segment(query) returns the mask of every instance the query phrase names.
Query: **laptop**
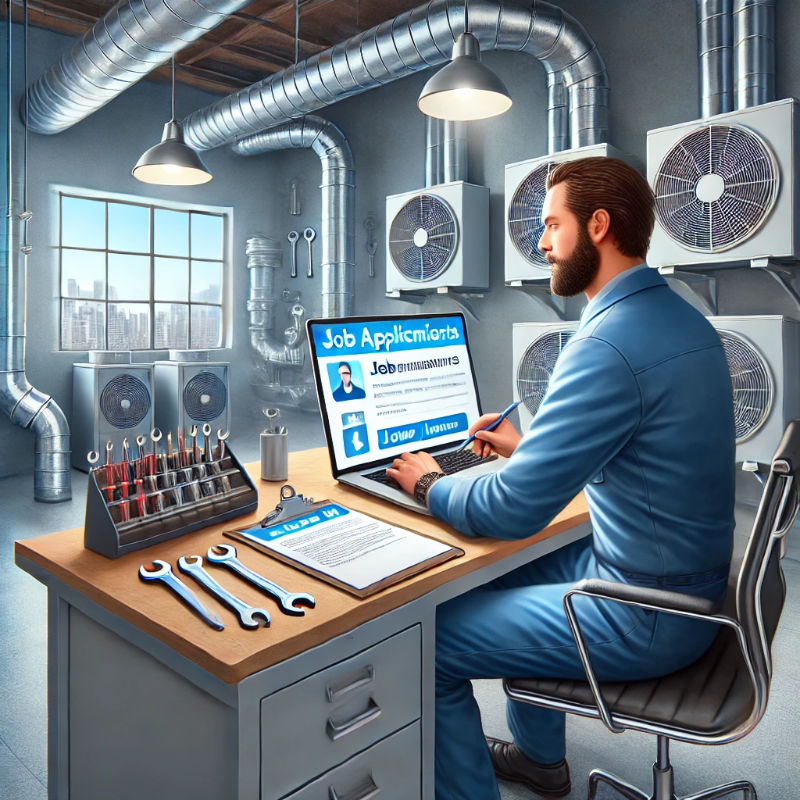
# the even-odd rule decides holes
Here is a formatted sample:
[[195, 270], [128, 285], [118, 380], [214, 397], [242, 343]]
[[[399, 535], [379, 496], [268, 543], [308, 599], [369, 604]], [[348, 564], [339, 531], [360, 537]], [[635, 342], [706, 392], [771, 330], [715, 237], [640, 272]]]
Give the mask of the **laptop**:
[[428, 515], [430, 511], [385, 476], [385, 470], [401, 452], [423, 450], [432, 453], [446, 473], [466, 477], [497, 470], [506, 460], [493, 455], [487, 459], [477, 458], [470, 447], [458, 453], [471, 425], [481, 414], [477, 384], [470, 354], [464, 317], [461, 313], [310, 319], [306, 324], [317, 394], [334, 478], [340, 482], [409, 509]]

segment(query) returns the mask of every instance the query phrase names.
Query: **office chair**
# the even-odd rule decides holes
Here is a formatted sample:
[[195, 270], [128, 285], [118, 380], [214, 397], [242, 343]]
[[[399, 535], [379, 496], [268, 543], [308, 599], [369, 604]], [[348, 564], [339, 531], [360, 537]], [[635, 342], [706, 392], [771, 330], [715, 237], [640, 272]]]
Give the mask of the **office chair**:
[[[770, 648], [785, 598], [785, 582], [780, 563], [782, 539], [794, 522], [798, 508], [798, 475], [800, 471], [800, 418], [789, 423], [771, 464], [755, 519], [740, 566], [732, 563], [727, 597], [721, 609], [705, 599], [680, 593], [592, 579], [582, 581], [564, 595], [564, 607], [586, 675], [586, 681], [519, 678], [504, 680], [503, 685], [508, 698], [584, 716], [600, 718], [613, 733], [631, 729], [657, 735], [657, 758], [653, 766], [653, 789], [651, 795], [603, 770], [592, 770], [588, 780], [588, 799], [593, 800], [600, 783], [605, 783], [630, 800], [675, 800], [673, 772], [669, 757], [669, 739], [702, 744], [722, 744], [739, 739], [754, 729], [766, 710], [772, 670]], [[652, 680], [598, 683], [574, 607], [574, 597], [578, 595], [716, 622], [721, 627], [709, 650], [695, 663], [673, 673]], [[710, 800], [741, 792], [746, 800], [758, 800], [754, 785], [743, 779], [686, 796], [685, 800]]]

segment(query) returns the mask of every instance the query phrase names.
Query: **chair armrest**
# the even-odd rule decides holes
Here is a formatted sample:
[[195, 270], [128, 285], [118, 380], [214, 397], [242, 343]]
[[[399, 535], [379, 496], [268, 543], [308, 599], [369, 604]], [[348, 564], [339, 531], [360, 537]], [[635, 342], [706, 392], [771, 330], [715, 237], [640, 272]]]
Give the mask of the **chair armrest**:
[[626, 729], [615, 723], [601, 692], [586, 643], [573, 604], [573, 598], [578, 595], [636, 606], [646, 609], [714, 622], [734, 629], [755, 685], [754, 670], [747, 648], [744, 633], [738, 620], [723, 614], [714, 613], [719, 604], [701, 597], [675, 592], [595, 579], [584, 579], [564, 594], [563, 603], [576, 646], [601, 719], [609, 730], [619, 734]]
[[584, 579], [579, 582], [567, 594], [578, 592], [601, 599], [614, 600], [652, 610], [665, 611], [681, 614], [683, 612], [705, 617], [713, 615], [720, 605], [705, 598], [679, 592], [652, 588], [597, 579]]

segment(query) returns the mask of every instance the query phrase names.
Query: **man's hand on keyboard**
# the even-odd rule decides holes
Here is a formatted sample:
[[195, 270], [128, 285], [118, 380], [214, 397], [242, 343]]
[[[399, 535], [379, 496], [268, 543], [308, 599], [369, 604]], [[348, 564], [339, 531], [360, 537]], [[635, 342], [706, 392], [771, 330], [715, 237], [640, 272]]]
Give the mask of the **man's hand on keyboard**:
[[422, 451], [414, 453], [407, 452], [394, 459], [391, 467], [386, 470], [387, 475], [394, 479], [404, 491], [413, 495], [415, 486], [421, 475], [431, 472], [442, 472], [438, 463], [429, 453]]

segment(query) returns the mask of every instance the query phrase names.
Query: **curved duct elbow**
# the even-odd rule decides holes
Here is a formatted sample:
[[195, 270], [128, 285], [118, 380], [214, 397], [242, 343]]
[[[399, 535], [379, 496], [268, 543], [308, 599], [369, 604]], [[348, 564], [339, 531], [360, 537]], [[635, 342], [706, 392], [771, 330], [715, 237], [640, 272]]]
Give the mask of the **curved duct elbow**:
[[[189, 115], [183, 122], [186, 142], [198, 149], [213, 149], [248, 134], [276, 127], [345, 98], [353, 96], [450, 59], [455, 38], [465, 30], [465, 2], [461, 0], [432, 0], [259, 82]], [[549, 150], [563, 149], [567, 141], [565, 121], [569, 115], [569, 146], [574, 147], [606, 141], [608, 130], [608, 80], [604, 62], [583, 27], [572, 17], [551, 4], [535, 0], [527, 7], [476, 0], [469, 3], [470, 32], [478, 38], [482, 50], [499, 49], [521, 51], [535, 56], [546, 68], [550, 97]]]
[[322, 317], [349, 316], [352, 312], [355, 263], [355, 174], [352, 152], [345, 136], [336, 125], [319, 117], [310, 116], [300, 120], [289, 122], [238, 141], [232, 148], [235, 153], [248, 156], [288, 149], [312, 149], [320, 159], [322, 169], [321, 186], [321, 228], [320, 237], [322, 253], [321, 275]]
[[27, 125], [31, 131], [42, 134], [53, 134], [65, 130], [93, 113], [169, 59], [174, 54], [218, 25], [230, 14], [248, 5], [250, 0], [168, 0], [127, 0], [117, 4], [74, 44], [68, 52], [30, 87]]

